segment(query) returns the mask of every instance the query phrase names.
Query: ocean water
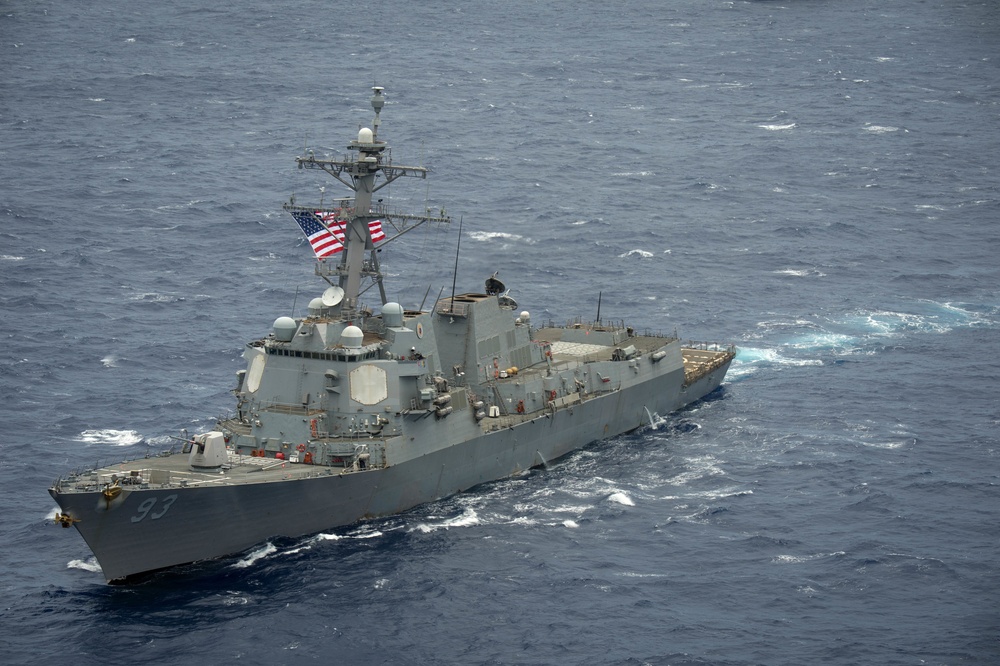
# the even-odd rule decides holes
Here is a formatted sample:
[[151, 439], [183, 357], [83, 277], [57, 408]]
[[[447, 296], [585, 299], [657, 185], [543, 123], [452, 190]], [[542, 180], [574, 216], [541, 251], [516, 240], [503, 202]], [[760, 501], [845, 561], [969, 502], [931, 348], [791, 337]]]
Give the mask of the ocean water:
[[[0, 540], [0, 659], [5, 663], [130, 663], [567, 664], [991, 664], [1000, 662], [1000, 401], [1000, 261], [1000, 4], [978, 0], [704, 1], [417, 3], [245, 2], [4, 1], [0, 3], [0, 305], [4, 325], [0, 372]], [[429, 181], [395, 182], [388, 193], [397, 208], [444, 207], [464, 224], [459, 288], [476, 289], [495, 270], [536, 320], [593, 316], [602, 293], [602, 316], [692, 339], [734, 343], [741, 349], [724, 386], [703, 402], [628, 435], [601, 441], [550, 465], [400, 515], [298, 540], [269, 542], [233, 558], [184, 567], [134, 587], [109, 587], [77, 532], [55, 527], [48, 483], [72, 468], [167, 447], [180, 429], [203, 430], [230, 407], [242, 346], [319, 292], [308, 248], [280, 204], [342, 195], [336, 183], [293, 168], [304, 148], [338, 154], [370, 116], [372, 84], [387, 88], [382, 130], [398, 162], [431, 167]], [[450, 281], [457, 228], [427, 227], [384, 251], [391, 296], [410, 308]]]

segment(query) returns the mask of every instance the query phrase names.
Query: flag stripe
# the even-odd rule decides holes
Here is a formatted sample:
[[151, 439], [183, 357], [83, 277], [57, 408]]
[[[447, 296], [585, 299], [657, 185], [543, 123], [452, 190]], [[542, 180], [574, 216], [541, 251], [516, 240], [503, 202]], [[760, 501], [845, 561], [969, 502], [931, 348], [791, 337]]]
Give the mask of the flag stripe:
[[[316, 211], [312, 213], [305, 211], [290, 211], [293, 217], [309, 242], [317, 258], [325, 258], [341, 252], [344, 246], [347, 221], [336, 219], [338, 214], [324, 211]], [[368, 222], [369, 234], [374, 244], [386, 239], [380, 219]]]

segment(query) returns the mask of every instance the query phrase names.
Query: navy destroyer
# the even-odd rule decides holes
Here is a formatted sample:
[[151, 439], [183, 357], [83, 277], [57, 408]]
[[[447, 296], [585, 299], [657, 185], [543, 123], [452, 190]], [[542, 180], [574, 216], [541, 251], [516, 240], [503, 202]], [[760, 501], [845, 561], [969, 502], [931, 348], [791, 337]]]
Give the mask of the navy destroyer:
[[[735, 354], [733, 347], [683, 343], [675, 336], [641, 333], [623, 324], [577, 321], [537, 326], [527, 310], [521, 311], [497, 275], [488, 276], [483, 291], [440, 294], [431, 307], [409, 310], [387, 298], [377, 249], [424, 223], [450, 221], [443, 211], [396, 214], [375, 193], [401, 177], [426, 178], [426, 168], [395, 164], [379, 131], [384, 90], [376, 86], [371, 102], [375, 115], [371, 128], [362, 128], [342, 159], [320, 159], [310, 152], [296, 158], [299, 168], [323, 170], [353, 192], [353, 196], [311, 207], [290, 202], [283, 206], [306, 236], [316, 258], [317, 291], [304, 317], [278, 317], [267, 335], [245, 346], [246, 369], [238, 372], [235, 411], [206, 432], [187, 437], [172, 451], [62, 476], [48, 490], [59, 506], [56, 523], [79, 530], [110, 582], [126, 582], [163, 568], [235, 554], [275, 537], [298, 537], [397, 512], [547, 463], [593, 441], [633, 430], [707, 395], [720, 385]], [[361, 300], [373, 288], [380, 301], [372, 307]]]

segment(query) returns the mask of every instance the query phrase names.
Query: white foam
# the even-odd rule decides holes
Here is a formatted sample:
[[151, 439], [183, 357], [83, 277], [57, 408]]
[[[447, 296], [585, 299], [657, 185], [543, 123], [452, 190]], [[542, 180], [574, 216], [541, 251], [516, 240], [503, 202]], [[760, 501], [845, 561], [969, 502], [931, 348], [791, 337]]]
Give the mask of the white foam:
[[862, 445], [872, 448], [885, 449], [899, 449], [916, 443], [916, 438], [908, 438], [903, 440], [876, 442], [861, 442]]
[[619, 254], [619, 258], [627, 258], [633, 256], [637, 256], [640, 258], [650, 258], [654, 256], [653, 253], [644, 250], [638, 249], [634, 249], [620, 255]]
[[694, 457], [684, 462], [687, 470], [676, 475], [667, 481], [674, 486], [681, 485], [686, 485], [689, 481], [698, 480], [707, 477], [724, 475], [723, 470], [716, 463], [716, 459], [712, 456], [706, 455], [704, 456]]
[[900, 128], [892, 126], [866, 125], [863, 130], [873, 133], [882, 134], [900, 131]]
[[815, 269], [785, 269], [781, 270], [772, 271], [776, 274], [793, 276], [798, 277], [825, 277], [826, 274]]
[[102, 359], [101, 358], [101, 362], [105, 367], [110, 368], [117, 367], [118, 358], [113, 355], [109, 355]]
[[467, 527], [480, 524], [481, 520], [475, 510], [471, 508], [467, 508], [461, 515], [447, 519], [439, 523], [421, 523], [416, 526], [416, 530], [424, 533], [428, 533], [443, 529], [449, 529], [455, 527]]
[[581, 514], [593, 507], [582, 505], [560, 505], [549, 510], [555, 513], [568, 513]]
[[254, 551], [233, 565], [233, 568], [248, 568], [258, 561], [278, 551], [277, 549], [272, 543], [268, 542], [263, 546]]
[[772, 559], [772, 562], [780, 564], [797, 564], [829, 557], [841, 556], [845, 555], [845, 552], [841, 551], [830, 553], [820, 553], [802, 556], [792, 555], [779, 555]]
[[791, 348], [808, 350], [827, 349], [852, 349], [856, 347], [857, 343], [857, 338], [849, 335], [827, 332], [820, 332], [798, 337], [786, 344]]
[[175, 296], [160, 294], [153, 292], [148, 292], [132, 295], [128, 300], [155, 303], [168, 303], [177, 302], [179, 299]]
[[772, 124], [758, 125], [759, 128], [771, 131], [776, 131], [787, 130], [792, 129], [796, 127], [796, 123], [792, 123], [788, 124]]
[[337, 534], [328, 534], [323, 533], [316, 535], [316, 540], [325, 540], [334, 541], [343, 539], [343, 537]]
[[498, 239], [510, 241], [518, 241], [524, 239], [520, 235], [503, 232], [474, 231], [469, 233], [469, 237], [477, 241], [488, 241]]
[[607, 497], [608, 501], [620, 504], [626, 506], [634, 506], [635, 504], [633, 500], [629, 496], [623, 492], [616, 492]]
[[822, 365], [822, 361], [818, 359], [792, 359], [782, 356], [776, 349], [765, 349], [745, 347], [740, 347], [737, 353], [737, 360], [744, 364], [763, 363], [767, 363], [777, 365], [802, 366]]
[[131, 430], [99, 429], [101, 430], [86, 430], [80, 433], [78, 439], [88, 444], [110, 444], [118, 446], [128, 446], [136, 444], [142, 441], [142, 437], [137, 431]]
[[90, 572], [101, 572], [102, 570], [94, 557], [87, 560], [75, 559], [67, 563], [67, 568], [74, 569], [79, 569]]

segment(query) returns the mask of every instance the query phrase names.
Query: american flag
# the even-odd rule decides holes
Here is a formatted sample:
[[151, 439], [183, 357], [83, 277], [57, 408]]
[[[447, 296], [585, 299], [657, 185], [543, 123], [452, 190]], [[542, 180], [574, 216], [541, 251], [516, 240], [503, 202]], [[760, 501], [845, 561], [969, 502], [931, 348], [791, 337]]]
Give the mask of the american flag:
[[[337, 219], [337, 214], [325, 211], [317, 211], [313, 214], [306, 211], [291, 211], [293, 216], [307, 238], [317, 258], [322, 259], [341, 252], [344, 246], [346, 221]], [[370, 233], [373, 243], [385, 240], [386, 236], [382, 228], [381, 220], [373, 220], [368, 223]]]
[[318, 259], [322, 259], [337, 253], [343, 249], [342, 239], [343, 235], [339, 239], [328, 229], [311, 213], [304, 211], [290, 211], [293, 217], [305, 235]]
[[[321, 219], [340, 241], [343, 243], [346, 221], [337, 219], [337, 214], [332, 212], [316, 211], [315, 215]], [[382, 224], [380, 220], [373, 220], [368, 223], [369, 230], [373, 243], [377, 243], [385, 239], [386, 236], [382, 228]]]

